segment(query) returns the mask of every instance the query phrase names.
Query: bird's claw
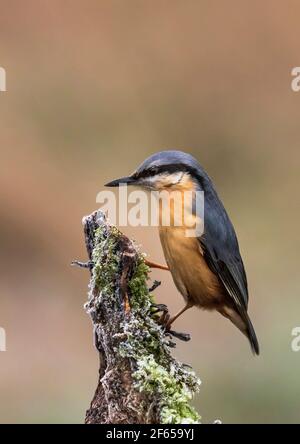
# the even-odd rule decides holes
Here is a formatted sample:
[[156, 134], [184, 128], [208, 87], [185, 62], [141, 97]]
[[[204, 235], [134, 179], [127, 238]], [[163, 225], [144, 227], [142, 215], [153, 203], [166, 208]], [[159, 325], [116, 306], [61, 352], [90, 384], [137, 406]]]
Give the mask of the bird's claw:
[[166, 335], [171, 336], [185, 342], [187, 342], [191, 340], [191, 336], [187, 333], [183, 333], [173, 330], [171, 330], [171, 326], [172, 324], [170, 321], [171, 317], [167, 308], [166, 312], [165, 310], [159, 319], [157, 323], [161, 324], [164, 329]]
[[[177, 332], [171, 329], [172, 322], [170, 322], [171, 318], [170, 313], [169, 315], [168, 307], [164, 304], [158, 304], [155, 303], [151, 304], [151, 309], [155, 308], [151, 313], [154, 314], [162, 312], [162, 313], [157, 322], [160, 326], [161, 325], [164, 330], [164, 332], [167, 336], [171, 336], [183, 341], [188, 342], [191, 338], [191, 337], [188, 333]], [[174, 342], [170, 341], [169, 344], [170, 347], [175, 347], [176, 345]]]
[[152, 285], [148, 290], [150, 293], [154, 291], [155, 289], [161, 285], [161, 281], [155, 280], [154, 280]]

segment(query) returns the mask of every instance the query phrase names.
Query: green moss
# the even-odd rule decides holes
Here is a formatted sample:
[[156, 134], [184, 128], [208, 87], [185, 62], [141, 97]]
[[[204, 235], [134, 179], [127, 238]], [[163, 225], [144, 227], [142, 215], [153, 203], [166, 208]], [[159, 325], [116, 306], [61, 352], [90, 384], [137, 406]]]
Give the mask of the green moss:
[[149, 272], [149, 267], [145, 264], [144, 257], [140, 254], [138, 258], [135, 270], [133, 275], [129, 283], [129, 286], [131, 297], [130, 301], [132, 309], [149, 309], [154, 301], [151, 295], [148, 290], [147, 283]]
[[148, 355], [138, 361], [138, 370], [134, 373], [135, 383], [139, 390], [151, 395], [157, 394], [160, 400], [159, 405], [161, 422], [168, 424], [186, 424], [199, 423], [200, 418], [197, 412], [189, 404], [193, 395], [193, 391], [198, 389], [199, 381], [196, 381], [195, 375], [189, 371], [181, 369], [175, 364], [171, 363], [168, 369], [163, 366], [158, 364], [152, 356]]
[[[140, 253], [137, 259], [135, 270], [130, 280], [128, 289], [130, 306], [130, 311], [122, 326], [124, 333], [124, 338], [116, 351], [124, 357], [131, 359], [133, 371], [132, 376], [136, 389], [145, 394], [151, 402], [157, 403], [161, 423], [173, 424], [188, 423], [199, 423], [200, 418], [196, 411], [189, 405], [194, 392], [198, 391], [200, 383], [193, 372], [173, 358], [168, 347], [169, 338], [165, 336], [162, 328], [157, 324], [157, 318], [152, 312], [153, 297], [149, 292], [147, 283], [149, 272], [144, 260], [144, 256]], [[113, 304], [115, 295], [114, 289], [116, 274], [119, 270], [120, 259], [117, 246], [121, 234], [116, 228], [110, 227], [108, 234], [105, 226], [97, 229], [94, 234], [95, 246], [92, 256], [94, 264], [92, 275], [92, 288], [99, 290], [107, 297], [112, 298]]]
[[106, 294], [113, 295], [114, 289], [115, 276], [118, 271], [119, 265], [119, 258], [116, 252], [116, 248], [118, 240], [121, 234], [115, 227], [110, 228], [115, 231], [108, 236], [107, 235], [105, 226], [100, 226], [94, 233], [94, 247], [92, 255], [92, 260], [94, 264], [92, 272], [92, 285], [96, 289], [101, 289]]

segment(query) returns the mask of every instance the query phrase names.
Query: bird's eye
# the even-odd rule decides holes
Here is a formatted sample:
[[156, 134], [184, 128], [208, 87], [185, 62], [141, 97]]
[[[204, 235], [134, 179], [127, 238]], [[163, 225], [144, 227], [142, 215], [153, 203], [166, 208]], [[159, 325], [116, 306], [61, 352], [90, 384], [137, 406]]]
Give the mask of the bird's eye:
[[148, 171], [149, 171], [149, 174], [154, 175], [158, 173], [158, 167], [156, 166], [151, 166]]

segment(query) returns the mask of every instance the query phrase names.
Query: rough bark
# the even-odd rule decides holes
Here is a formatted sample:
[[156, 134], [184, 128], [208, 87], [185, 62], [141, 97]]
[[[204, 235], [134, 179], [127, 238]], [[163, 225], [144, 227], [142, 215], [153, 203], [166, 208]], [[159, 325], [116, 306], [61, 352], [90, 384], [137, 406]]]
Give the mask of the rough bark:
[[144, 257], [130, 240], [114, 227], [108, 224], [103, 214], [99, 211], [87, 216], [83, 220], [85, 238], [89, 261], [86, 265], [90, 270], [91, 276], [89, 287], [89, 297], [85, 307], [92, 320], [95, 336], [95, 344], [100, 356], [99, 378], [98, 385], [85, 419], [86, 424], [101, 423], [111, 424], [168, 423], [198, 423], [200, 418], [197, 413], [189, 404], [192, 394], [198, 390], [200, 382], [189, 368], [172, 357], [170, 350], [175, 345], [170, 335], [165, 333], [163, 327], [159, 325], [157, 311], [147, 285], [149, 268], [144, 264]]

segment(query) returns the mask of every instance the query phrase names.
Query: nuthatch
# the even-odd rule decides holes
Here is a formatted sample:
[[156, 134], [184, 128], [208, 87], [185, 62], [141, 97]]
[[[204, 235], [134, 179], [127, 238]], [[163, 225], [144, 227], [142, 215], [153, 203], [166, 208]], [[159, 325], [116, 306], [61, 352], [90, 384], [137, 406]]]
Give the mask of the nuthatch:
[[[148, 263], [155, 267], [169, 269], [172, 275], [175, 285], [186, 301], [186, 306], [169, 321], [167, 327], [190, 307], [197, 306], [203, 309], [216, 310], [231, 321], [249, 340], [253, 352], [259, 355], [259, 347], [255, 332], [247, 312], [248, 304], [248, 292], [247, 279], [234, 228], [224, 207], [217, 194], [210, 178], [195, 158], [183, 152], [170, 150], [157, 153], [148, 158], [129, 176], [109, 182], [106, 186], [117, 186], [121, 184], [134, 185], [147, 189], [159, 191], [204, 191], [204, 227], [203, 234], [197, 237], [187, 237], [183, 226], [162, 226], [160, 214], [159, 230], [160, 238], [168, 268], [154, 263]], [[198, 217], [195, 213], [193, 204], [190, 209], [192, 217]]]

